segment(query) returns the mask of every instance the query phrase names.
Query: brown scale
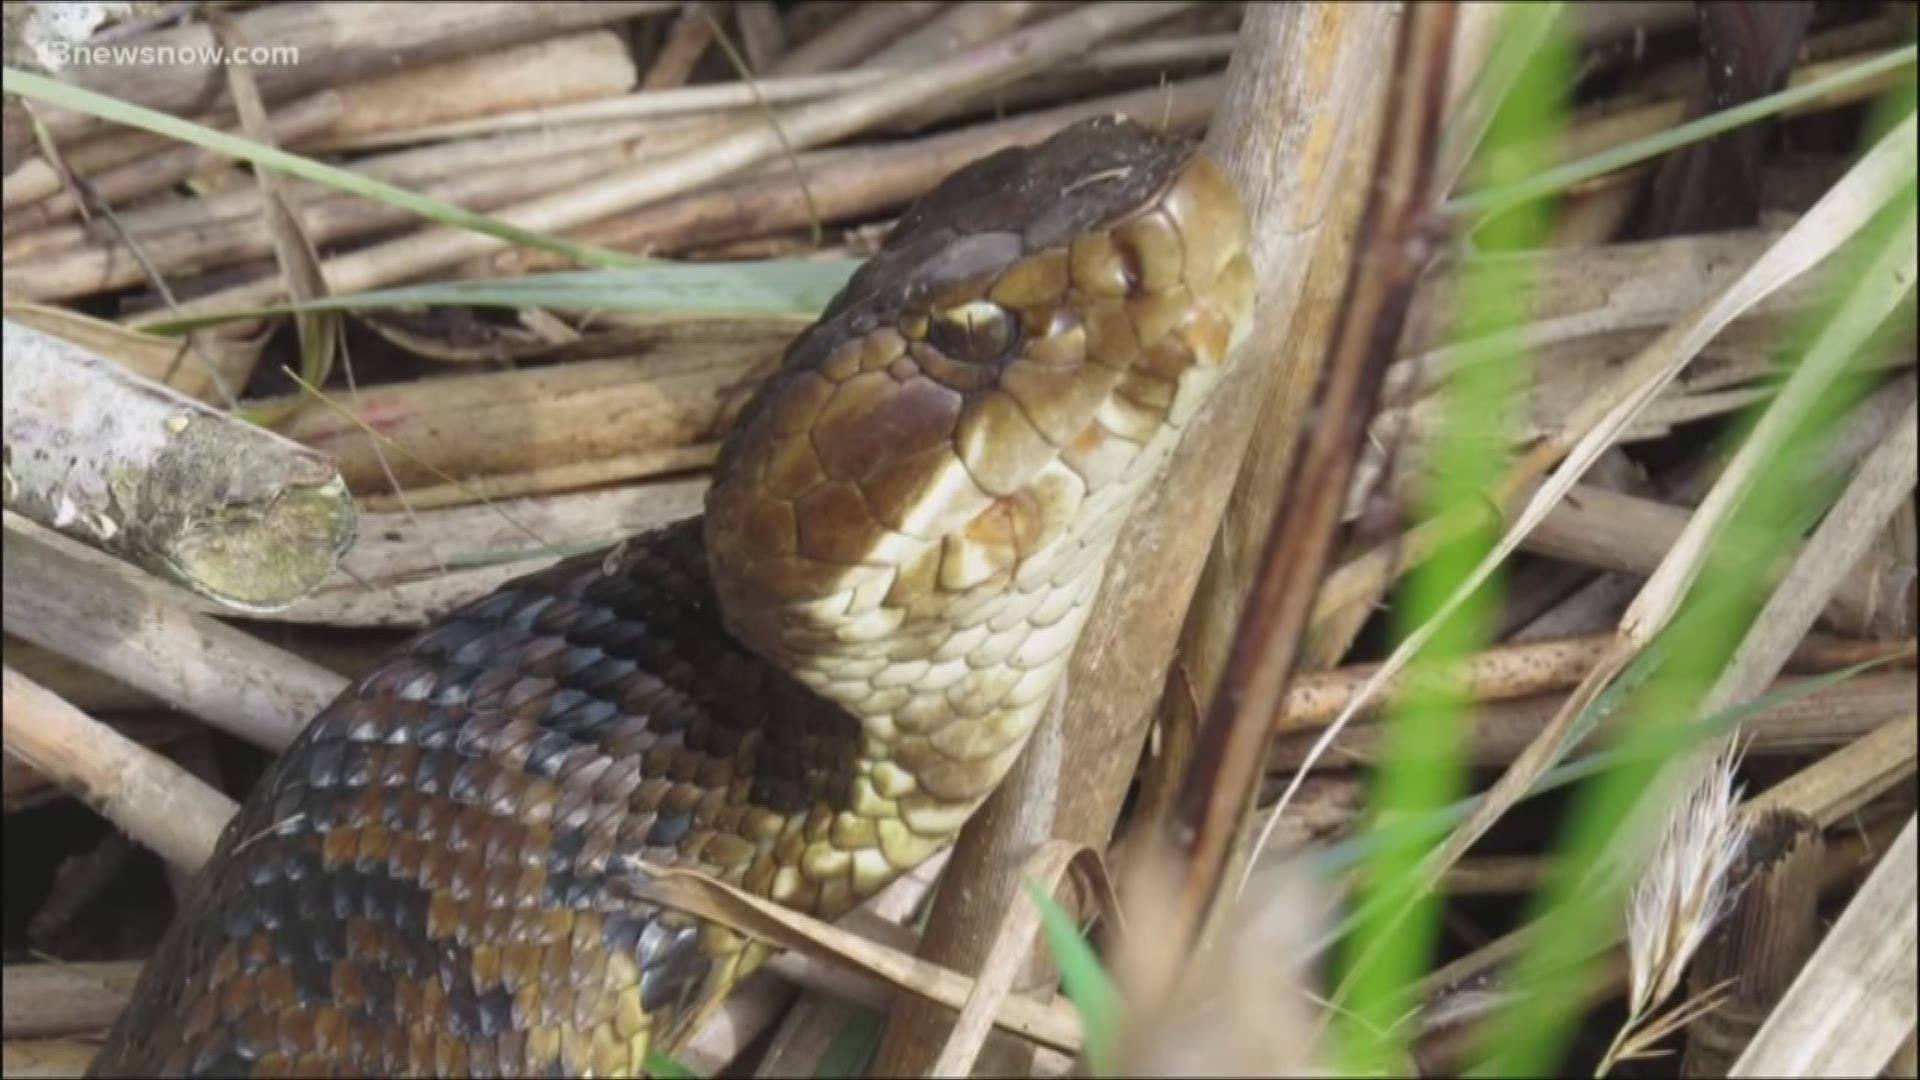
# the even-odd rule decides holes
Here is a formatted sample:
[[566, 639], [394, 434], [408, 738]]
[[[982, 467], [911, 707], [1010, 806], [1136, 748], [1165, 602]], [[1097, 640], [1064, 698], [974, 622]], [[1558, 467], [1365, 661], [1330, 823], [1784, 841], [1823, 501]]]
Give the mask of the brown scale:
[[452, 614], [357, 683], [306, 729], [224, 833], [211, 862], [94, 1066], [94, 1075], [554, 1075], [638, 1073], [648, 1038], [704, 993], [725, 965], [702, 951], [694, 923], [623, 902], [607, 881], [639, 860], [690, 866], [736, 881], [767, 843], [766, 817], [727, 800], [730, 789], [782, 814], [839, 807], [858, 725], [736, 645], [716, 623], [696, 526], [689, 522], [632, 542], [610, 576], [602, 554], [567, 560]]

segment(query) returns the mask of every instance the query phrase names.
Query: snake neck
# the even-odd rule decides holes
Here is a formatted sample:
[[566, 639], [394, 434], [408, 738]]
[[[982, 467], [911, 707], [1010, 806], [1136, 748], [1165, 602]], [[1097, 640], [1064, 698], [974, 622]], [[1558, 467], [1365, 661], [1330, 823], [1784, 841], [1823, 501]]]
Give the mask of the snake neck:
[[948, 840], [1011, 767], [1050, 705], [1108, 566], [1119, 531], [1142, 491], [1155, 482], [1180, 434], [1171, 429], [1144, 445], [1129, 477], [1094, 494], [1082, 529], [1061, 538], [967, 590], [945, 594], [939, 607], [901, 610], [884, 604], [902, 570], [880, 567], [845, 578], [838, 596], [791, 607], [776, 636], [761, 635], [755, 648], [812, 692], [838, 705], [859, 722], [864, 737], [853, 775], [850, 810], [864, 818], [903, 820], [918, 838]]

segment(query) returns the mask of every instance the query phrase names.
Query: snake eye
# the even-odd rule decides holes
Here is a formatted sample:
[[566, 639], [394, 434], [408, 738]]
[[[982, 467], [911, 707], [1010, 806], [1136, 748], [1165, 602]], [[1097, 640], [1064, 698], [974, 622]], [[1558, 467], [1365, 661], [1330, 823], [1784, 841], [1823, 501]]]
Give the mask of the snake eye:
[[928, 330], [928, 341], [944, 355], [956, 361], [980, 364], [998, 361], [1014, 347], [1018, 334], [1017, 322], [1005, 308], [986, 300], [976, 300], [933, 313]]

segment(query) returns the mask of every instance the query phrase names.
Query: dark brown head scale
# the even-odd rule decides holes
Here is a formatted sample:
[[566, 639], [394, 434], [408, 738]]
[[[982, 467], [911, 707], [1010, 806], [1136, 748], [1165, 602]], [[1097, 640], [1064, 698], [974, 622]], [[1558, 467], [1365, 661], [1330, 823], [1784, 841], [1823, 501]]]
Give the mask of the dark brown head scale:
[[1006, 148], [956, 171], [912, 205], [897, 222], [881, 248], [828, 306], [816, 334], [845, 316], [877, 315], [876, 322], [888, 321], [892, 311], [952, 283], [991, 276], [1028, 253], [1063, 242], [1136, 210], [1172, 180], [1194, 151], [1192, 141], [1165, 136], [1122, 116], [1101, 116], [1073, 124], [1035, 146]]
[[[1107, 115], [1079, 121], [1036, 145], [1003, 149], [957, 170], [908, 207], [888, 234], [880, 250], [859, 269], [825, 309], [820, 319], [789, 345], [779, 370], [741, 412], [735, 426], [748, 427], [789, 373], [817, 371], [829, 353], [851, 339], [898, 321], [903, 313], [924, 309], [941, 290], [991, 278], [1029, 253], [1068, 242], [1076, 236], [1134, 212], [1173, 180], [1197, 149], [1191, 139], [1164, 135], [1121, 115]], [[723, 446], [718, 469], [724, 472], [737, 450], [732, 441]]]

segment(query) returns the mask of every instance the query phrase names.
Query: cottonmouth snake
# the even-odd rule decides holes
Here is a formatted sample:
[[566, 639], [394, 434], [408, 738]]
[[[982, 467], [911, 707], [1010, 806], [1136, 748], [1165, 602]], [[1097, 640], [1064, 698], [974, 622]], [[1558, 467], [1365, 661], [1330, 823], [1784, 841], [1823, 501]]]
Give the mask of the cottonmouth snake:
[[1249, 319], [1253, 287], [1243, 210], [1223, 172], [1206, 156], [1124, 120], [1079, 123], [1036, 147], [999, 152], [958, 171], [914, 205], [743, 410], [721, 453], [704, 516], [526, 576], [438, 620], [320, 712], [263, 779], [219, 841], [92, 1067], [95, 1075], [638, 1075], [648, 1045], [669, 1046], [700, 1008], [718, 999], [766, 950], [720, 927], [626, 900], [614, 884], [646, 863], [689, 867], [831, 919], [946, 844], [1013, 762], [1054, 691], [1128, 511], [1198, 409]]

